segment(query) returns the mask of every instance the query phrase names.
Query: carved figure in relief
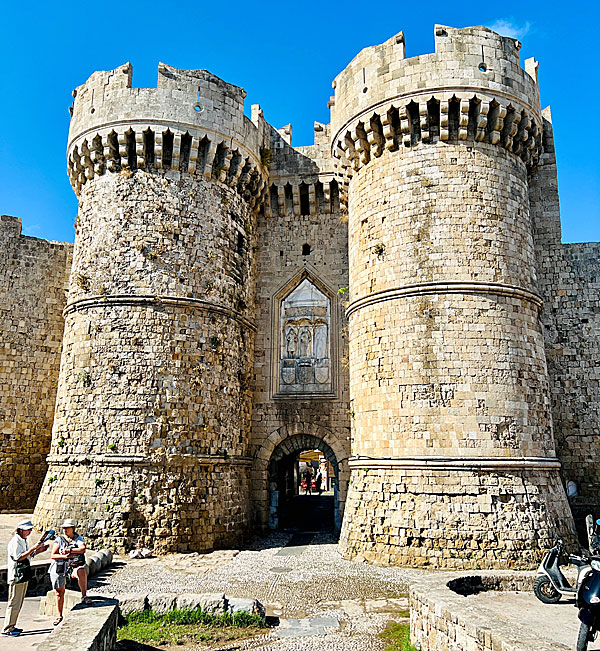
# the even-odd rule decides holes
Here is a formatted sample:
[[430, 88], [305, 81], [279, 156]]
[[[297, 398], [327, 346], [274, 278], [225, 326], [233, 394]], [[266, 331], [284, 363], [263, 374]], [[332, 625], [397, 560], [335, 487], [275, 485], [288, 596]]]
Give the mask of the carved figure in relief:
[[314, 357], [318, 360], [328, 357], [326, 349], [327, 347], [327, 325], [321, 324], [316, 326], [314, 336]]
[[303, 328], [300, 333], [299, 340], [299, 345], [298, 349], [300, 358], [306, 358], [311, 357], [310, 351], [311, 337], [310, 332], [308, 328]]
[[292, 359], [296, 357], [297, 337], [296, 332], [294, 328], [288, 328], [287, 332], [286, 341], [286, 356], [288, 359]]

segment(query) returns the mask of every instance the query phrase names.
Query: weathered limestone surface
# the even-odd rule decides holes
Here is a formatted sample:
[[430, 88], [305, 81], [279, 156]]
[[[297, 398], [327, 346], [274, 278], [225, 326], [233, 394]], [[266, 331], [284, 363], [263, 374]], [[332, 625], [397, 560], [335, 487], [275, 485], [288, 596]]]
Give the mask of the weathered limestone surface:
[[[527, 173], [541, 155], [541, 119], [535, 82], [519, 65], [516, 43], [480, 27], [463, 32], [437, 27], [436, 55], [403, 62], [403, 43], [397, 39], [360, 53], [336, 81], [336, 94], [332, 111], [333, 151], [345, 173], [348, 189], [350, 294], [349, 317], [351, 408], [354, 438], [351, 483], [341, 543], [346, 557], [443, 567], [472, 567], [483, 561], [489, 566], [528, 566], [522, 551], [541, 551], [559, 531], [573, 537], [572, 521], [555, 454], [544, 344], [538, 318], [542, 302], [536, 292], [535, 258], [529, 209]], [[406, 71], [413, 89], [397, 88], [386, 72], [397, 64]], [[497, 68], [514, 71], [519, 83], [498, 77]], [[362, 68], [365, 88], [358, 95], [356, 70]], [[488, 64], [473, 54], [479, 42]], [[446, 541], [449, 524], [452, 542]]]
[[46, 472], [46, 457], [49, 450], [64, 323], [62, 313], [65, 303], [72, 249], [72, 244], [48, 241], [21, 235], [21, 223], [19, 219], [2, 215], [0, 221], [0, 510], [29, 510], [34, 506]]
[[[320, 448], [329, 458], [337, 472], [335, 483], [337, 519], [343, 515], [348, 475], [347, 459], [350, 455], [348, 403], [348, 362], [347, 331], [344, 310], [348, 286], [347, 223], [340, 219], [338, 190], [328, 149], [328, 132], [324, 125], [315, 122], [315, 146], [293, 149], [277, 131], [271, 133], [271, 162], [269, 197], [265, 212], [258, 217], [257, 286], [256, 306], [257, 334], [255, 346], [252, 445], [254, 461], [252, 473], [253, 499], [257, 526], [265, 529], [277, 508], [275, 493], [285, 489], [277, 484], [275, 463], [287, 455], [304, 449]], [[329, 301], [329, 314], [318, 318], [326, 324], [329, 376], [324, 390], [311, 393], [316, 383], [284, 385], [281, 374], [285, 347], [286, 325], [282, 317], [282, 303], [303, 283], [308, 283]], [[303, 362], [298, 341], [297, 349], [288, 362], [299, 364]], [[304, 318], [307, 312], [305, 307], [298, 316]]]
[[157, 89], [131, 89], [131, 65], [96, 73], [74, 92], [67, 169], [80, 203], [67, 305], [62, 296], [71, 247], [19, 237], [17, 222], [3, 217], [0, 283], [4, 353], [0, 357], [0, 488], [9, 508], [28, 508], [17, 447], [39, 486], [45, 468], [64, 313], [64, 339], [48, 470], [36, 509], [37, 523], [56, 525], [60, 517], [77, 517], [91, 542], [121, 549], [144, 545], [159, 552], [197, 550], [237, 544], [249, 531], [277, 527], [281, 506], [296, 489], [293, 460], [301, 449], [320, 448], [334, 468], [335, 516], [345, 556], [374, 562], [457, 568], [530, 565], [555, 534], [573, 541], [573, 522], [563, 485], [571, 479], [579, 492], [570, 503], [577, 518], [600, 507], [598, 454], [600, 345], [598, 244], [562, 245], [551, 116], [539, 104], [536, 61], [519, 62], [519, 43], [482, 27], [458, 29], [436, 25], [434, 53], [406, 59], [403, 33], [359, 53], [334, 80], [330, 125], [315, 123], [315, 145], [293, 148], [291, 126], [273, 129], [257, 104], [244, 116], [244, 91], [203, 70], [182, 71], [160, 63]]
[[[260, 131], [242, 115], [243, 92], [201, 71], [184, 73], [171, 69], [160, 74], [168, 80], [152, 92], [158, 104], [156, 118], [171, 123], [170, 102], [170, 84], [188, 89], [187, 120], [198, 119], [197, 131], [209, 120], [231, 136], [210, 132], [202, 141], [176, 136], [159, 123], [148, 128], [138, 149], [130, 126], [123, 126], [124, 142], [114, 149], [114, 134], [103, 131], [102, 121], [114, 111], [126, 121], [133, 119], [127, 108], [139, 93], [109, 79], [103, 96], [97, 93], [98, 111], [84, 124], [82, 115], [89, 115], [87, 85], [78, 91], [71, 128], [70, 173], [80, 200], [73, 267], [66, 313], [65, 338], [48, 475], [35, 511], [36, 521], [44, 527], [65, 516], [79, 518], [81, 531], [96, 545], [111, 544], [121, 549], [144, 545], [158, 551], [204, 550], [238, 543], [250, 525], [250, 372], [254, 341], [254, 291], [255, 203], [264, 184], [258, 152], [232, 146], [241, 129]], [[192, 89], [208, 78], [212, 110], [194, 111], [197, 95]], [[202, 173], [189, 169], [202, 150]]]
[[[572, 641], [576, 636], [579, 623], [576, 618], [566, 616], [564, 606], [554, 606], [558, 609], [548, 616], [546, 607], [539, 603], [533, 605], [518, 597], [526, 597], [535, 602], [535, 598], [530, 593], [534, 574], [522, 572], [503, 572], [485, 573], [479, 572], [475, 574], [437, 573], [423, 576], [410, 584], [410, 627], [412, 644], [423, 651], [437, 651], [441, 649], [453, 649], [457, 651], [478, 651], [502, 649], [518, 649], [522, 651], [567, 651], [572, 648]], [[515, 605], [510, 611], [502, 610], [512, 599], [519, 602], [528, 615], [521, 618], [514, 616]], [[474, 595], [479, 593], [491, 597], [486, 608]], [[565, 623], [570, 630], [565, 633]], [[546, 626], [541, 635], [539, 630]], [[540, 626], [531, 625], [538, 622]]]
[[596, 513], [599, 507], [598, 490], [600, 479], [600, 468], [598, 464], [600, 411], [600, 243], [562, 244], [555, 154], [550, 111], [546, 109], [544, 113], [544, 155], [530, 182], [530, 196], [535, 233], [538, 285], [545, 304], [542, 317], [550, 382], [552, 408], [557, 451], [563, 466], [564, 481], [575, 481], [578, 495], [571, 499], [571, 505], [579, 528], [583, 534], [585, 516], [589, 513]]

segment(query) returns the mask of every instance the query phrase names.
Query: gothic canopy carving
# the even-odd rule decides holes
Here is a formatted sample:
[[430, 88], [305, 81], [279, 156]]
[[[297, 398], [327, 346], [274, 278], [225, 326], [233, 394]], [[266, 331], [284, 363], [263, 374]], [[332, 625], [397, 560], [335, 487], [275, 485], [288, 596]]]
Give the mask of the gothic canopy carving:
[[281, 300], [279, 318], [280, 347], [278, 381], [278, 392], [285, 394], [332, 393], [330, 332], [331, 322], [331, 300], [308, 279], [304, 278], [286, 297]]

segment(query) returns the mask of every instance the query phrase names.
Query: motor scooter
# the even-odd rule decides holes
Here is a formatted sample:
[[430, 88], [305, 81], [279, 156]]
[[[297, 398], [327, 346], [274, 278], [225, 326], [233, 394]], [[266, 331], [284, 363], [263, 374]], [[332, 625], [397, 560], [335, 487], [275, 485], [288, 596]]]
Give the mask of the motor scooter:
[[576, 600], [576, 606], [579, 610], [578, 617], [581, 622], [576, 647], [577, 651], [587, 651], [588, 643], [595, 640], [600, 628], [600, 557], [596, 557], [591, 560], [591, 565], [590, 569], [582, 579], [581, 583], [578, 590]]
[[538, 569], [537, 575], [533, 584], [533, 590], [536, 597], [545, 604], [555, 604], [564, 596], [575, 596], [581, 580], [590, 566], [590, 561], [588, 557], [569, 554], [569, 563], [577, 567], [578, 575], [576, 585], [572, 586], [562, 572], [560, 566], [560, 557], [565, 548], [562, 539], [557, 539], [555, 544], [545, 555]]
[[575, 604], [579, 611], [577, 616], [581, 622], [576, 647], [577, 651], [587, 651], [588, 643], [595, 640], [600, 629], [600, 554], [598, 530], [600, 519], [595, 521], [595, 527], [592, 518], [588, 515], [586, 522], [590, 545], [593, 555], [590, 560], [590, 566], [581, 579], [577, 592]]

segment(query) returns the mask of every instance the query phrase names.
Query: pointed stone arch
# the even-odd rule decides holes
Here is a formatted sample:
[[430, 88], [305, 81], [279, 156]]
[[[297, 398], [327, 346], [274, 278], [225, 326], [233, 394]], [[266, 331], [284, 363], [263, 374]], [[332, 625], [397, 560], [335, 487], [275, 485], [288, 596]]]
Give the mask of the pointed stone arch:
[[340, 528], [343, 515], [349, 480], [348, 458], [350, 453], [349, 441], [346, 440], [346, 430], [338, 433], [316, 423], [298, 422], [293, 424], [283, 425], [272, 432], [258, 448], [254, 456], [253, 476], [255, 515], [257, 523], [262, 530], [269, 529], [269, 516], [272, 505], [273, 494], [269, 482], [269, 465], [280, 456], [307, 449], [320, 449], [332, 464], [335, 472], [334, 489], [334, 518], [336, 531]]

